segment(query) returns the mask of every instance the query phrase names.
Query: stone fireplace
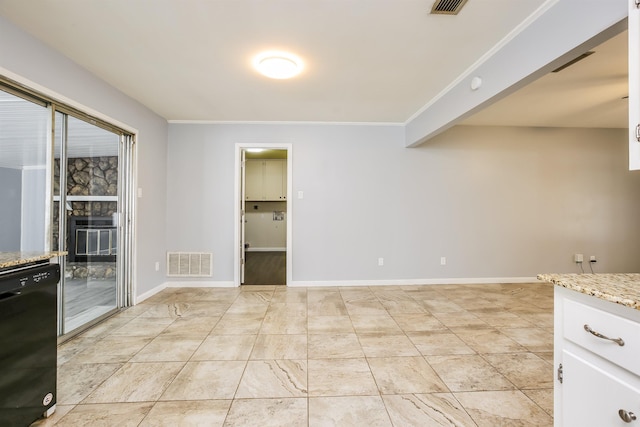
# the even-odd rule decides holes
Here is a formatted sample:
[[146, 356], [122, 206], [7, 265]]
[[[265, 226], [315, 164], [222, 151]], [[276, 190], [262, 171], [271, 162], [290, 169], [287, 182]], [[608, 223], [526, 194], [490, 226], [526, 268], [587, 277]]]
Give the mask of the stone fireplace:
[[[66, 244], [68, 255], [65, 276], [69, 278], [91, 278], [102, 279], [115, 277], [115, 263], [117, 255], [117, 231], [115, 219], [118, 211], [118, 156], [105, 157], [70, 158], [68, 162], [67, 181], [67, 202], [65, 211], [67, 215], [67, 229]], [[58, 235], [59, 212], [56, 207], [53, 214], [54, 223], [53, 242], [57, 247]], [[54, 194], [59, 194], [59, 160], [56, 159], [55, 167]]]

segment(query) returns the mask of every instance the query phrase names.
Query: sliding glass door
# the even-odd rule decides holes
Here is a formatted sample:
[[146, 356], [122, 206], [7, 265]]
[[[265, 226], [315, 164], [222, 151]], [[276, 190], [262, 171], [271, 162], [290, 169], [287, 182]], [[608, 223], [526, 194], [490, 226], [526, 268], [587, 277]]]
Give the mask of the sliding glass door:
[[67, 251], [67, 255], [58, 259], [63, 272], [58, 291], [58, 334], [70, 336], [131, 304], [134, 249], [134, 159], [135, 149], [133, 136], [119, 128], [47, 97], [0, 76], [0, 180], [3, 184], [0, 189], [0, 252]]
[[54, 212], [55, 244], [67, 252], [64, 262], [64, 275], [60, 288], [62, 323], [62, 333], [66, 334], [110, 314], [118, 308], [118, 296], [119, 290], [118, 275], [120, 258], [118, 252], [119, 245], [120, 185], [120, 135], [64, 113], [56, 112], [54, 156], [54, 193], [58, 203]]

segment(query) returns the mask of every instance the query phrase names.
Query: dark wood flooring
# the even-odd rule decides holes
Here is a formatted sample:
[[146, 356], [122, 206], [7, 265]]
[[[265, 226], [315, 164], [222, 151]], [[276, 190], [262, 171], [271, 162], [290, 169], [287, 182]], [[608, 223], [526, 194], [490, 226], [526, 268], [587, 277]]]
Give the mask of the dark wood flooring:
[[243, 285], [286, 285], [286, 252], [246, 252], [245, 259], [245, 279]]

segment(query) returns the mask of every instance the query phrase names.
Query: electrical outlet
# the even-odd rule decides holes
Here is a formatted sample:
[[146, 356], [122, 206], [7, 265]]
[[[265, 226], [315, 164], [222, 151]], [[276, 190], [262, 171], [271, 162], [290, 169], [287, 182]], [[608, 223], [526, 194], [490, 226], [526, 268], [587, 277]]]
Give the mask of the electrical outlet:
[[583, 261], [583, 254], [576, 254], [575, 253], [574, 258], [575, 263], [582, 263]]
[[158, 262], [155, 262], [155, 271], [159, 271], [160, 269], [160, 262], [156, 261]]
[[446, 257], [441, 257], [440, 260], [440, 265], [442, 265], [442, 266], [446, 265], [447, 261]]
[[384, 258], [380, 257], [379, 259], [378, 257], [378, 266], [383, 266], [384, 264]]
[[596, 256], [595, 255], [591, 255], [590, 258], [590, 262], [594, 263], [597, 262]]

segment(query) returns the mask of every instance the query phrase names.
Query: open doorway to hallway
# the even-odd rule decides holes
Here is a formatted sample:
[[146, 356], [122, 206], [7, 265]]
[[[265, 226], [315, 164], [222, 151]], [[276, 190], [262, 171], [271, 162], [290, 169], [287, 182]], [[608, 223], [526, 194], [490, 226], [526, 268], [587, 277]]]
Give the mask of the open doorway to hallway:
[[287, 148], [261, 147], [246, 147], [241, 149], [241, 165], [240, 230], [240, 285], [287, 285], [288, 231], [288, 187], [289, 153]]

